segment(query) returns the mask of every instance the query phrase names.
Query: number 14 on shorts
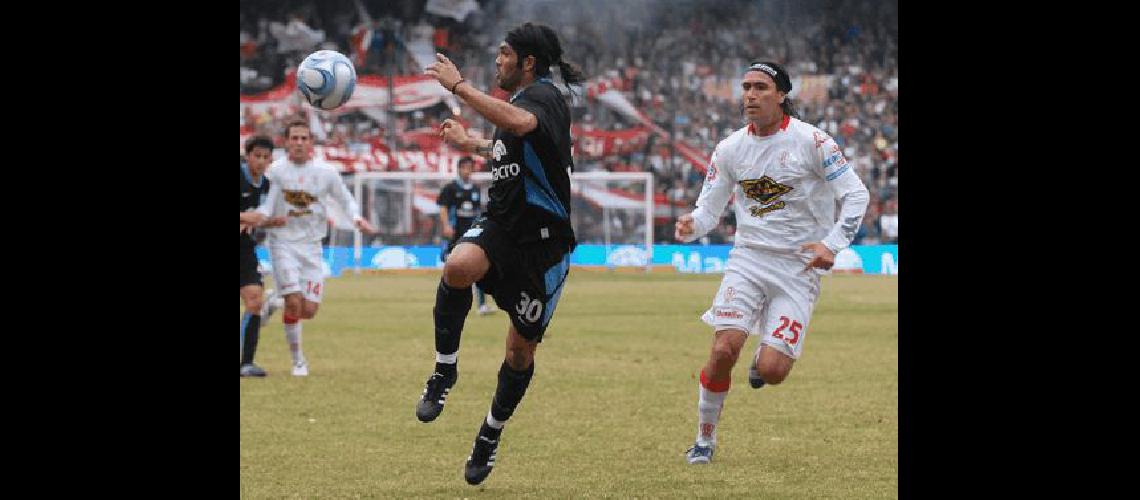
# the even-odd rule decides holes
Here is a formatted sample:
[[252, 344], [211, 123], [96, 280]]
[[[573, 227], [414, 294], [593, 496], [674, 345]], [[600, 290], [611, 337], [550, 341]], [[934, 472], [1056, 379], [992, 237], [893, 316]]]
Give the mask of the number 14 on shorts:
[[[793, 345], [797, 343], [800, 337], [800, 333], [803, 325], [799, 321], [794, 321], [785, 316], [780, 317], [781, 324], [772, 334], [773, 338], [785, 340], [789, 345]], [[792, 333], [792, 338], [786, 338], [782, 332], [786, 329]]]

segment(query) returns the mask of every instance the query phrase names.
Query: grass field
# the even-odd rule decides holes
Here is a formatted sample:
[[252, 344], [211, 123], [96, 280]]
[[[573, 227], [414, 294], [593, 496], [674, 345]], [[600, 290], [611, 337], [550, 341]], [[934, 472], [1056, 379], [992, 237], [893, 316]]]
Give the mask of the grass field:
[[480, 422], [487, 412], [502, 357], [507, 320], [504, 313], [468, 317], [460, 350], [459, 379], [440, 418], [429, 425], [418, 422], [413, 411], [434, 361], [431, 311], [438, 276], [351, 276], [329, 280], [318, 318], [304, 323], [303, 344], [312, 375], [292, 378], [279, 314], [263, 330], [256, 361], [270, 373], [265, 379], [240, 379], [240, 491], [243, 498], [892, 498], [898, 497], [898, 280], [891, 276], [826, 276], [800, 359], [783, 385], [754, 390], [748, 386], [745, 355], [734, 371], [734, 382], [719, 425], [719, 447], [711, 466], [689, 466], [682, 456], [695, 439], [697, 376], [708, 354], [712, 331], [697, 318], [711, 302], [722, 275], [624, 274], [573, 271], [536, 360], [536, 373], [527, 395], [504, 432], [494, 473], [478, 488], [465, 484], [461, 473]]

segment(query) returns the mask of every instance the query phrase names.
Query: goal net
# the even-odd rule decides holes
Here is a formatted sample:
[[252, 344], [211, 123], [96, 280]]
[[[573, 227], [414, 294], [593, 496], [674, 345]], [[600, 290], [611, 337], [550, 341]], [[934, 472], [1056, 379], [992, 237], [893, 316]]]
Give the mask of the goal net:
[[[443, 266], [437, 255], [448, 241], [442, 235], [437, 198], [441, 188], [458, 177], [455, 173], [401, 172], [359, 172], [347, 180], [361, 208], [362, 216], [378, 229], [378, 234], [366, 235], [357, 231], [332, 228], [328, 245], [353, 248], [354, 269], [427, 268]], [[571, 222], [580, 245], [572, 258], [573, 265], [605, 267], [650, 267], [652, 263], [653, 213], [653, 178], [650, 172], [582, 172], [571, 174]], [[471, 179], [481, 192], [480, 198], [485, 206], [491, 181], [490, 172], [473, 172]]]

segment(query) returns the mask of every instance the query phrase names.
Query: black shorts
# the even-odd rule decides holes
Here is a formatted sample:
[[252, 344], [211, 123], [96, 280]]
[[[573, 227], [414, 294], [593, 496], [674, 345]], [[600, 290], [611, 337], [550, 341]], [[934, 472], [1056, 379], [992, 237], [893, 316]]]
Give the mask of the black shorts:
[[473, 222], [466, 225], [459, 224], [455, 229], [454, 236], [449, 240], [445, 241], [441, 241], [441, 251], [440, 258], [441, 262], [446, 262], [447, 257], [457, 244], [462, 237], [470, 228], [473, 224]]
[[570, 255], [564, 242], [552, 240], [523, 245], [516, 244], [513, 238], [494, 221], [480, 217], [474, 221], [467, 233], [457, 243], [474, 243], [484, 250], [491, 264], [490, 269], [477, 284], [487, 293], [491, 294], [498, 306], [509, 314], [512, 323], [521, 336], [530, 341], [540, 342], [558, 304], [569, 269]]
[[240, 283], [239, 288], [251, 285], [256, 285], [263, 286], [261, 274], [258, 270], [258, 261], [255, 253], [253, 247], [242, 247], [240, 253]]
[[440, 258], [441, 262], [446, 262], [447, 258], [451, 252], [458, 243], [462, 233], [456, 232], [455, 237], [449, 240], [441, 241], [441, 251]]

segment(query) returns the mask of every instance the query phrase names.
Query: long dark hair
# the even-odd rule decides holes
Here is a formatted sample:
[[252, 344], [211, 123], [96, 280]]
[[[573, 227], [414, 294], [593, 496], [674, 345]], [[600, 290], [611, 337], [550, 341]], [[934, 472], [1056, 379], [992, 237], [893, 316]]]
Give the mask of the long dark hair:
[[563, 54], [560, 42], [556, 32], [548, 26], [538, 23], [527, 22], [507, 32], [505, 40], [518, 55], [518, 66], [522, 68], [523, 60], [529, 55], [533, 55], [536, 61], [535, 68], [535, 74], [539, 77], [550, 77], [550, 66], [556, 64], [559, 68], [562, 79], [567, 85], [576, 84], [585, 81], [585, 76], [579, 66], [562, 59]]
[[793, 101], [790, 97], [785, 96], [784, 101], [779, 105], [785, 114], [794, 118], [800, 119], [800, 115], [798, 114], [797, 110]]

